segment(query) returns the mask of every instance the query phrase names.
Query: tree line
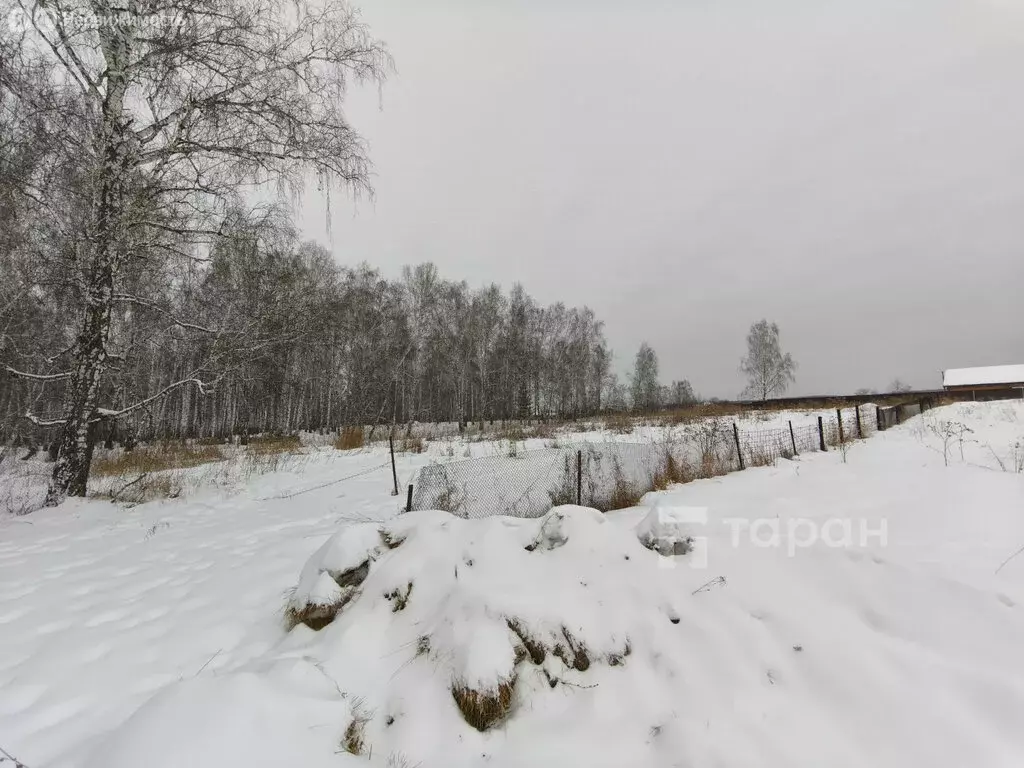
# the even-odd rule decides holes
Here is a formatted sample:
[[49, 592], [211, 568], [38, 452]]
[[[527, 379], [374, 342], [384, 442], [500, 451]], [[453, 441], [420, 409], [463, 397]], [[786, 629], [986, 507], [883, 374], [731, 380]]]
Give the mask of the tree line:
[[392, 69], [390, 54], [344, 0], [269, 0], [254, 5], [227, 0], [0, 0], [0, 120], [0, 439], [51, 440], [55, 461], [46, 504], [85, 494], [93, 448], [100, 432], [140, 437], [196, 437], [423, 421], [473, 421], [543, 416], [574, 417], [614, 407], [681, 404], [695, 397], [687, 382], [659, 385], [654, 350], [641, 348], [628, 388], [614, 377], [602, 323], [588, 307], [541, 306], [516, 284], [507, 294], [494, 285], [477, 289], [441, 277], [431, 264], [417, 265], [390, 281], [369, 266], [339, 267], [323, 247], [298, 239], [286, 204], [308, 180], [357, 195], [370, 193], [370, 163], [364, 142], [343, 111], [346, 93], [356, 83], [382, 84]]

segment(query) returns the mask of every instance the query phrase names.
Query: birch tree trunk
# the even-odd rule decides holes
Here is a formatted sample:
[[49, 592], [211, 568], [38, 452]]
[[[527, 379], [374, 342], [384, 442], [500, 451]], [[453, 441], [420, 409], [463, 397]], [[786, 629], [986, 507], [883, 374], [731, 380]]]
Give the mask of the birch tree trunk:
[[57, 506], [68, 496], [85, 496], [91, 460], [90, 424], [95, 417], [100, 384], [107, 361], [107, 345], [110, 333], [115, 277], [120, 261], [119, 251], [125, 247], [124, 211], [130, 169], [134, 167], [130, 130], [124, 118], [124, 101], [127, 83], [124, 74], [124, 64], [128, 59], [131, 32], [128, 27], [107, 26], [100, 36], [100, 48], [107, 65], [108, 76], [105, 97], [102, 102], [102, 119], [94, 144], [98, 161], [96, 173], [91, 242], [88, 249], [91, 261], [85, 280], [86, 304], [81, 328], [76, 341], [73, 373], [69, 382], [64, 421], [60, 432], [58, 453], [44, 502], [44, 506]]

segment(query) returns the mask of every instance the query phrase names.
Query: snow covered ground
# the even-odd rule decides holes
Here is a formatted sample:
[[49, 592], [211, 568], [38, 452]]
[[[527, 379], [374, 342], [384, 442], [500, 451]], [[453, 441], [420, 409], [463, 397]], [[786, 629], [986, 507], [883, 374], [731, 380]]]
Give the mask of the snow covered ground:
[[[1010, 557], [1024, 545], [1024, 404], [964, 403], [935, 410], [852, 447], [686, 485], [646, 497], [643, 507], [603, 515], [568, 507], [543, 520], [460, 520], [443, 513], [399, 514], [381, 451], [312, 453], [290, 470], [251, 478], [245, 488], [202, 488], [187, 498], [124, 508], [93, 500], [0, 521], [0, 746], [32, 768], [63, 768], [392, 765], [909, 766], [1020, 766], [1024, 752], [1024, 556]], [[400, 484], [425, 462], [502, 451], [501, 445], [459, 442], [400, 458]], [[347, 602], [324, 629], [286, 628], [284, 609], [314, 600]], [[636, 531], [664, 534], [674, 528], [693, 540], [688, 553], [666, 558], [642, 546]], [[500, 720], [481, 732], [466, 722], [466, 692], [492, 693]]]

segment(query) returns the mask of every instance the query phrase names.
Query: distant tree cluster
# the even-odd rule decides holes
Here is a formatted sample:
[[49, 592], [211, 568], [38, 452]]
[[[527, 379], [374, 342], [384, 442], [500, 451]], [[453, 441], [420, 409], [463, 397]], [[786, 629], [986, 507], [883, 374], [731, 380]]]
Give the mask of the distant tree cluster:
[[[432, 263], [406, 269], [400, 280], [389, 281], [367, 266], [340, 268], [322, 246], [269, 236], [256, 229], [234, 239], [221, 239], [202, 268], [186, 262], [146, 276], [145, 302], [124, 303], [113, 319], [109, 345], [120, 359], [104, 380], [96, 403], [106, 411], [122, 413], [122, 428], [144, 436], [179, 437], [223, 436], [245, 432], [333, 429], [341, 425], [421, 421], [471, 421], [553, 415], [570, 417], [599, 411], [612, 362], [600, 322], [588, 307], [540, 306], [518, 284], [506, 295], [495, 284], [472, 291], [465, 283], [443, 280]], [[7, 343], [1, 360], [13, 370], [43, 369], [76, 334], [62, 301], [61, 283], [39, 273], [39, 262], [0, 252], [19, 282], [4, 286]], [[39, 380], [7, 373], [0, 391], [0, 409], [7, 432], [30, 425], [19, 419], [27, 411], [42, 420], [60, 416], [66, 392], [63, 380]], [[204, 382], [204, 391], [174, 384], [190, 377]]]
[[[688, 380], [674, 381], [669, 385], [661, 385], [659, 377], [659, 362], [656, 352], [647, 342], [643, 342], [635, 357], [628, 390], [629, 400], [634, 410], [641, 411], [649, 411], [664, 408], [686, 406], [697, 402], [698, 398]], [[624, 388], [610, 399], [608, 405], [612, 407], [626, 407], [626, 392]], [[617, 379], [613, 377], [613, 392], [617, 384]]]

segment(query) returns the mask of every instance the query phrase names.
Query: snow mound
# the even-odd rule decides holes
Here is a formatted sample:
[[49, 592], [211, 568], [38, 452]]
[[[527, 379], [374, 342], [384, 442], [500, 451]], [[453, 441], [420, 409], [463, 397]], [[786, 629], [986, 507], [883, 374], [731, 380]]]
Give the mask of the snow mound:
[[[178, 684], [154, 698], [103, 745], [88, 768], [156, 768], [301, 765], [321, 768], [357, 759], [368, 765], [476, 766], [573, 765], [655, 768], [671, 765], [815, 766], [998, 765], [1008, 755], [1024, 754], [1024, 677], [1017, 657], [1024, 638], [1024, 614], [1015, 601], [922, 569], [911, 569], [864, 551], [809, 546], [791, 557], [786, 548], [736, 544], [730, 527], [708, 522], [700, 532], [711, 566], [702, 570], [692, 557], [674, 557], [697, 524], [679, 513], [687, 492], [648, 495], [645, 506], [604, 515], [582, 507], [560, 506], [539, 520], [498, 517], [468, 520], [437, 511], [408, 513], [385, 523], [350, 526], [331, 537], [306, 563], [287, 608], [296, 615], [332, 607], [316, 621], [295, 623], [260, 665]], [[694, 486], [711, 494], [720, 485]]]

